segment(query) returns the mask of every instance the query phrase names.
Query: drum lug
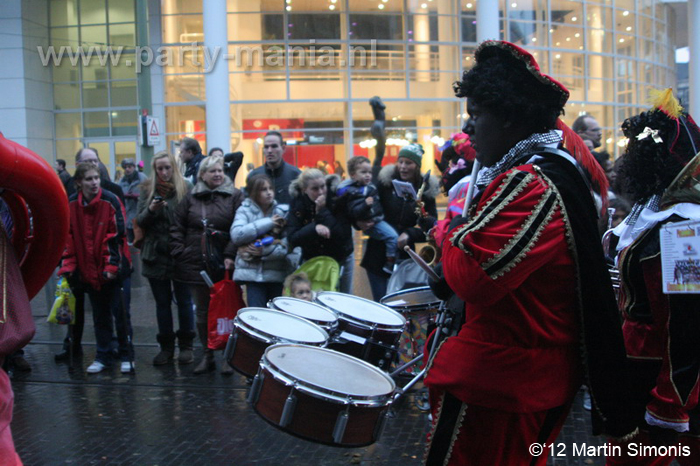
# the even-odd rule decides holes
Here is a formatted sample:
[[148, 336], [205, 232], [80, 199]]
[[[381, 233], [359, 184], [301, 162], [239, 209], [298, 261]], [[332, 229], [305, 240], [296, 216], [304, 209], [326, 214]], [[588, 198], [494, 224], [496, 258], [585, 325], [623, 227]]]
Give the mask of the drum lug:
[[374, 441], [378, 441], [383, 433], [387, 418], [387, 414], [388, 410], [385, 409], [385, 410], [381, 412], [380, 417], [375, 427], [374, 434]]
[[230, 335], [225, 348], [224, 353], [224, 358], [223, 356], [224, 361], [230, 361], [234, 353], [238, 337], [238, 335], [234, 330]]
[[296, 405], [297, 399], [293, 393], [293, 388], [286, 400], [284, 406], [280, 419], [279, 424], [282, 427], [287, 427], [291, 423], [294, 413]]
[[250, 389], [248, 398], [248, 402], [253, 405], [253, 406], [257, 404], [261, 390], [264, 376], [260, 371], [254, 378]]
[[335, 443], [341, 444], [344, 436], [348, 421], [349, 417], [349, 404], [345, 411], [339, 413], [334, 427], [333, 434], [333, 439]]

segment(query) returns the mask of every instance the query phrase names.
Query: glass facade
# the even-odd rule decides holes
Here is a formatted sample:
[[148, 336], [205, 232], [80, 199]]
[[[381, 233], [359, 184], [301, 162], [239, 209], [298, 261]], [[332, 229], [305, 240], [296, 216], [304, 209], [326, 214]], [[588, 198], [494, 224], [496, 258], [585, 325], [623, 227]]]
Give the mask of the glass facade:
[[[156, 79], [162, 79], [162, 95], [153, 98], [164, 103], [165, 138], [168, 145], [186, 135], [199, 139], [206, 150], [206, 105], [231, 105], [231, 149], [245, 152], [246, 163], [261, 164], [260, 136], [269, 129], [277, 129], [294, 143], [287, 156], [300, 167], [313, 165], [318, 160], [343, 162], [350, 154], [374, 156], [369, 128], [373, 119], [368, 99], [378, 94], [387, 106], [387, 129], [393, 144], [388, 145], [387, 160], [392, 161], [405, 141], [418, 141], [426, 147], [426, 170], [440, 141], [462, 127], [464, 104], [452, 94], [452, 84], [471, 64], [476, 43], [476, 2], [449, 0], [227, 0], [226, 13], [229, 102], [207, 102], [204, 51], [205, 28], [202, 0], [148, 0], [152, 10], [161, 12], [149, 21], [160, 26], [163, 52], [170, 58]], [[535, 55], [543, 71], [561, 81], [572, 92], [564, 120], [570, 124], [582, 111], [592, 114], [604, 128], [604, 144], [611, 153], [619, 153], [619, 124], [623, 119], [644, 109], [649, 88], [675, 84], [674, 47], [669, 28], [673, 23], [671, 7], [655, 0], [498, 0], [501, 38], [525, 47]], [[121, 60], [116, 64], [73, 67], [69, 64], [54, 69], [55, 122], [59, 154], [91, 138], [135, 137], [138, 109], [136, 73]], [[52, 44], [121, 44], [132, 55], [135, 42], [134, 0], [51, 0], [50, 4]]]
[[[398, 0], [229, 0], [227, 5], [229, 88], [232, 122], [232, 149], [243, 151], [256, 164], [260, 163], [258, 136], [268, 128], [277, 128], [297, 143], [295, 158], [299, 166], [312, 164], [315, 158], [343, 160], [349, 152], [372, 156], [372, 148], [366, 148], [372, 116], [367, 100], [376, 94], [382, 97], [387, 106], [389, 136], [397, 140], [416, 140], [425, 146], [429, 155], [436, 149], [435, 136], [446, 138], [461, 127], [463, 107], [452, 95], [451, 83], [460, 77], [461, 70], [470, 67], [476, 42], [476, 2], [445, 0], [406, 1]], [[606, 149], [616, 154], [620, 121], [644, 108], [649, 88], [671, 85], [674, 81], [673, 46], [667, 30], [672, 21], [670, 8], [656, 1], [610, 0], [584, 1], [560, 0], [499, 1], [501, 37], [529, 49], [537, 58], [543, 70], [565, 84], [572, 91], [565, 118], [570, 125], [581, 112], [591, 113], [603, 126]], [[168, 112], [167, 138], [174, 141], [186, 134], [205, 142], [204, 108], [206, 101], [203, 70], [186, 64], [165, 71], [166, 105], [173, 105]], [[179, 48], [203, 37], [202, 1], [163, 0], [162, 14], [163, 39], [167, 47]], [[388, 155], [396, 154], [399, 146], [389, 146]]]
[[[64, 59], [60, 66], [53, 67], [53, 84], [56, 148], [57, 158], [65, 158], [69, 167], [73, 168], [73, 156], [79, 148], [89, 144], [99, 148], [102, 161], [108, 166], [112, 174], [123, 158], [136, 156], [137, 117], [139, 109], [137, 98], [137, 78], [134, 63], [134, 50], [136, 45], [135, 0], [52, 0], [48, 2], [50, 43], [58, 54], [62, 47], [69, 47], [74, 59]], [[119, 50], [119, 57], [109, 55], [110, 48], [114, 51]]]

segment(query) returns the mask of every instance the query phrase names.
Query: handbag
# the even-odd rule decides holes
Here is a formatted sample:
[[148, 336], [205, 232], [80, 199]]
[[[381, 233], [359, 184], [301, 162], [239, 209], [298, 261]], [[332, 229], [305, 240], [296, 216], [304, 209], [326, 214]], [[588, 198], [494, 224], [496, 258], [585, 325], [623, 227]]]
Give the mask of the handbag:
[[76, 299], [71, 290], [67, 280], [62, 277], [58, 281], [55, 295], [56, 297], [46, 322], [64, 325], [67, 324], [75, 324], [75, 303]]
[[212, 350], [223, 350], [228, 342], [229, 337], [233, 330], [233, 322], [239, 309], [246, 307], [240, 286], [231, 279], [231, 270], [226, 270], [224, 279], [216, 282], [210, 290], [210, 300], [208, 312], [208, 348]]
[[225, 268], [223, 251], [227, 243], [230, 239], [229, 233], [214, 229], [208, 226], [207, 219], [203, 217], [203, 229], [201, 246], [202, 252], [202, 258], [204, 269], [209, 275], [214, 282], [223, 280]]
[[33, 338], [35, 331], [35, 326], [27, 293], [13, 249], [8, 246], [9, 241], [3, 228], [0, 226], [0, 357], [11, 354], [25, 346]]
[[141, 249], [143, 245], [145, 233], [143, 229], [137, 223], [136, 219], [133, 219], [132, 223], [133, 227], [134, 238], [132, 244], [136, 249]]

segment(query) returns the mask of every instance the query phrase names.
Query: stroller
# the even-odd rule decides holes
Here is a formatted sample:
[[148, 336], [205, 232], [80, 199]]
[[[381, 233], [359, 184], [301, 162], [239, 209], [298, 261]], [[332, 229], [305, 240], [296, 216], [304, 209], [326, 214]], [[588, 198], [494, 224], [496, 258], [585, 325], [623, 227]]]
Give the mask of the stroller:
[[[311, 288], [314, 293], [321, 291], [338, 291], [339, 280], [341, 273], [341, 268], [337, 262], [332, 258], [328, 256], [317, 256], [305, 262], [296, 269], [295, 273], [301, 272], [305, 272], [309, 278], [312, 284]], [[285, 289], [283, 294], [288, 296], [290, 293], [290, 289]]]

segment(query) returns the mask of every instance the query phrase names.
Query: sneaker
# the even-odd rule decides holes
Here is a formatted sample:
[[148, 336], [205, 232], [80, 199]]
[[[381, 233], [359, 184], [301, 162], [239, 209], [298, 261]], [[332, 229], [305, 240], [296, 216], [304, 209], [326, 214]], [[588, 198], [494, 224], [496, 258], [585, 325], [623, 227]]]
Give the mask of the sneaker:
[[588, 411], [591, 411], [592, 406], [591, 405], [591, 398], [590, 393], [588, 388], [584, 388], [583, 397], [583, 408]]
[[106, 367], [106, 365], [99, 361], [95, 360], [94, 362], [89, 365], [87, 369], [87, 373], [91, 374], [95, 374], [100, 372], [104, 370]]
[[135, 371], [135, 362], [126, 361], [122, 361], [121, 364], [121, 373], [127, 374]]

